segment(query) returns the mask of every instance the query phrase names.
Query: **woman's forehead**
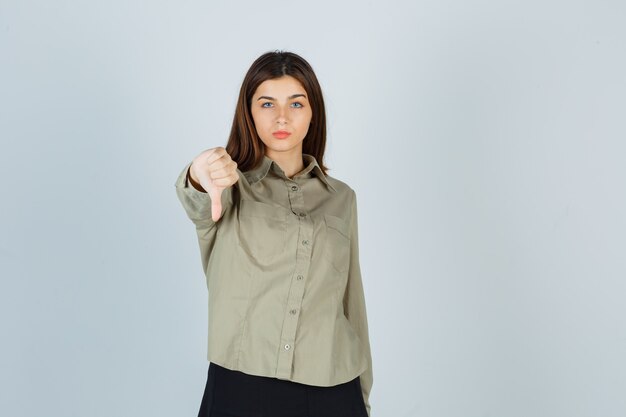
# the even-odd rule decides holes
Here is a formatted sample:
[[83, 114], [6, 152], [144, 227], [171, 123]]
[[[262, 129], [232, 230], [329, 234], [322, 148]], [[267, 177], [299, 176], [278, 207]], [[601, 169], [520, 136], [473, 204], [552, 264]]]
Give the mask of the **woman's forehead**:
[[295, 78], [291, 76], [283, 76], [279, 78], [266, 80], [259, 85], [255, 91], [255, 95], [265, 95], [280, 99], [285, 98], [289, 98], [289, 96], [296, 94], [302, 94], [306, 95], [306, 91], [300, 82]]

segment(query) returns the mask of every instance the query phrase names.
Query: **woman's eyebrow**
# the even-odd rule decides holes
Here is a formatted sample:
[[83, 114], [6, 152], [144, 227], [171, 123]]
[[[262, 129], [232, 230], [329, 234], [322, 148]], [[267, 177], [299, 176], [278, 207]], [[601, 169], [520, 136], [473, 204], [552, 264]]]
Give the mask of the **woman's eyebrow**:
[[[304, 97], [306, 100], [306, 95], [302, 94], [295, 94], [290, 96], [289, 95], [288, 99], [291, 99], [299, 97]], [[258, 98], [257, 101], [262, 99], [275, 100], [276, 100], [275, 98], [267, 96], [262, 96]]]

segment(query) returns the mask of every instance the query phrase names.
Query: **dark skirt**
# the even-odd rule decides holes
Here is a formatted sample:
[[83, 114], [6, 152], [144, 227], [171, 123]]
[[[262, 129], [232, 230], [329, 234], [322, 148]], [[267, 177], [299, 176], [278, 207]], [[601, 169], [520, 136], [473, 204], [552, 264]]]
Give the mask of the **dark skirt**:
[[345, 383], [328, 387], [313, 386], [275, 378], [251, 375], [238, 371], [231, 370], [210, 362], [209, 364], [207, 381], [198, 416], [203, 417], [368, 417], [362, 395], [359, 377]]

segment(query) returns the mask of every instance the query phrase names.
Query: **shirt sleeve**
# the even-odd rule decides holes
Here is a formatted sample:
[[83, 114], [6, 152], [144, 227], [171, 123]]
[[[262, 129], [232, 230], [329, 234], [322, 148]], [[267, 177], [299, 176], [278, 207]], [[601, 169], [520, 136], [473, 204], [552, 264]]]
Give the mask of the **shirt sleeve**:
[[[195, 224], [200, 248], [203, 268], [206, 272], [209, 256], [215, 240], [216, 224], [212, 219], [211, 212], [211, 199], [208, 193], [197, 190], [188, 180], [189, 170], [193, 162], [189, 162], [181, 172], [178, 177], [175, 184], [177, 195], [189, 219]], [[223, 190], [221, 198], [222, 206], [222, 217], [225, 212], [232, 204], [232, 186]]]
[[369, 337], [367, 315], [364, 290], [362, 280], [360, 268], [358, 238], [358, 223], [356, 193], [352, 190], [352, 200], [350, 224], [351, 243], [349, 272], [348, 281], [343, 301], [344, 305], [344, 312], [347, 318], [357, 333], [364, 349], [368, 364], [368, 368], [360, 375], [360, 381], [362, 392], [368, 415], [369, 417], [371, 407], [369, 401], [369, 397], [373, 382], [372, 358]]

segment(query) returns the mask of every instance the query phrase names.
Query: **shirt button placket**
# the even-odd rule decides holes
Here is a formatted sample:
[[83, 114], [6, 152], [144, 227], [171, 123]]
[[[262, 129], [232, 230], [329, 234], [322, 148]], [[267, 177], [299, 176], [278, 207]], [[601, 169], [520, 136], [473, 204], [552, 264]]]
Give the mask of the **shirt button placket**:
[[289, 224], [298, 224], [297, 229], [289, 232], [297, 234], [296, 263], [292, 279], [294, 284], [290, 286], [282, 329], [281, 340], [282, 346], [280, 350], [277, 368], [277, 377], [291, 378], [293, 363], [293, 356], [295, 348], [295, 339], [299, 321], [306, 280], [304, 278], [310, 267], [313, 226], [308, 216], [301, 187], [292, 180], [288, 184], [290, 202], [293, 213], [299, 219]]

